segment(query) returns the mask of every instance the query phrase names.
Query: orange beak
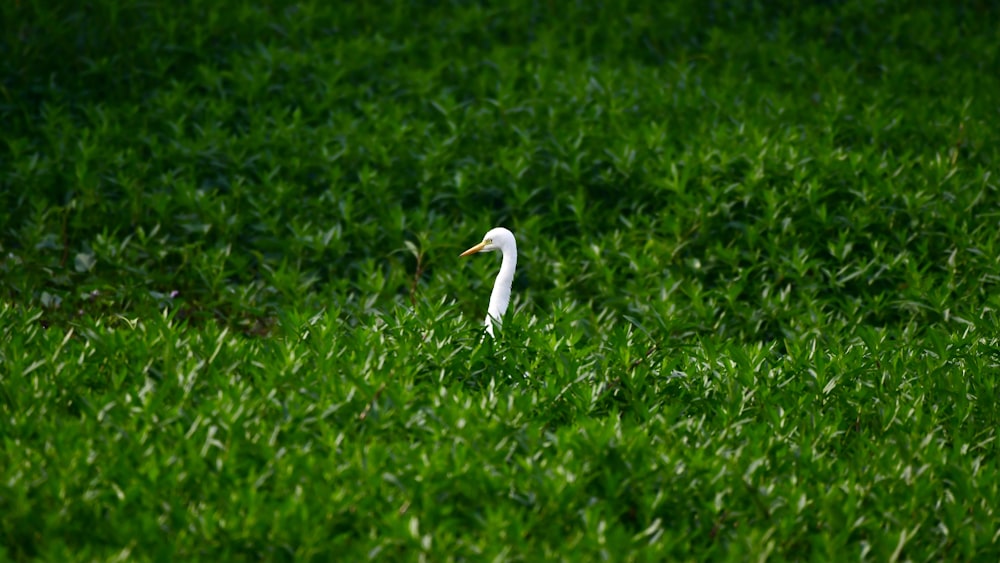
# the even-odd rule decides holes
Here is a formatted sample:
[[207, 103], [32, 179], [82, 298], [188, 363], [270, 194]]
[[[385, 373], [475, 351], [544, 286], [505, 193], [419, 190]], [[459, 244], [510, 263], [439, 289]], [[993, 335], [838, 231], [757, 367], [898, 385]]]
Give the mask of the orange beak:
[[461, 253], [459, 257], [464, 257], [482, 251], [488, 242], [484, 241]]

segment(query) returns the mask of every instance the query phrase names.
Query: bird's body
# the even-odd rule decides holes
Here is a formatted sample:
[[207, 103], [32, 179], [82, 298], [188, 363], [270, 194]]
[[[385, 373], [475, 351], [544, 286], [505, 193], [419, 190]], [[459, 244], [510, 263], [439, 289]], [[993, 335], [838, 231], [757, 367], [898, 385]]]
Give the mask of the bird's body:
[[485, 320], [486, 331], [494, 337], [494, 324], [499, 326], [510, 302], [512, 283], [517, 261], [517, 249], [515, 237], [508, 229], [500, 227], [488, 231], [484, 237], [482, 242], [462, 253], [461, 256], [467, 256], [479, 252], [500, 251], [502, 255], [501, 266], [494, 285], [489, 302], [488, 313]]

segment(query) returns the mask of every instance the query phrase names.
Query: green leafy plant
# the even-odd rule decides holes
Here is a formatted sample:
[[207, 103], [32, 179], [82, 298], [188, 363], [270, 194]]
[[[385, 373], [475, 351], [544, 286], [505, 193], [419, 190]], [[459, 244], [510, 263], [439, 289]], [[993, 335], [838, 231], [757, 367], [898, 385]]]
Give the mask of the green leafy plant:
[[[757, 3], [444, 3], [196, 2], [179, 5], [94, 1], [82, 6], [22, 0], [0, 6], [0, 560], [624, 560], [997, 560], [1000, 554], [997, 373], [999, 248], [997, 8], [985, 2], [885, 5], [856, 1], [774, 7]], [[482, 321], [497, 262], [456, 256], [492, 226], [515, 231], [520, 251], [511, 312], [496, 340], [483, 337]]]

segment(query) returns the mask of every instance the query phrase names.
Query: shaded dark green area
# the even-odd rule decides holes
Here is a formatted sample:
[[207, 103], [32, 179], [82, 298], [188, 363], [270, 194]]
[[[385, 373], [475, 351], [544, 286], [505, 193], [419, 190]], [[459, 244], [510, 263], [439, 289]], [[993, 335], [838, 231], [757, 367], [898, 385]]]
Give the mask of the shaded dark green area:
[[[1000, 12], [992, 2], [795, 2], [784, 5], [738, 2], [182, 2], [15, 2], [0, 4], [0, 530], [0, 559], [137, 559], [496, 560], [831, 559], [990, 560], [1000, 556], [996, 389], [1000, 263], [1000, 46]], [[497, 343], [481, 341], [479, 331], [496, 262], [456, 256], [496, 224], [510, 227], [521, 245], [512, 316]]]

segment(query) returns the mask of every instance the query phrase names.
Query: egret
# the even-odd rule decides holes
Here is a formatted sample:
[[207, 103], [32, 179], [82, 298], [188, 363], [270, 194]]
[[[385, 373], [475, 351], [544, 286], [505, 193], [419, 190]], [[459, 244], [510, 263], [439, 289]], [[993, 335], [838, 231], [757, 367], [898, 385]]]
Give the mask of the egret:
[[485, 235], [483, 241], [462, 253], [461, 257], [481, 252], [501, 251], [502, 257], [501, 267], [495, 281], [489, 302], [488, 313], [485, 320], [486, 331], [493, 337], [494, 333], [494, 322], [499, 327], [502, 323], [502, 318], [506, 311], [510, 302], [511, 288], [517, 260], [517, 249], [515, 237], [512, 232], [505, 228], [500, 227], [489, 230]]

